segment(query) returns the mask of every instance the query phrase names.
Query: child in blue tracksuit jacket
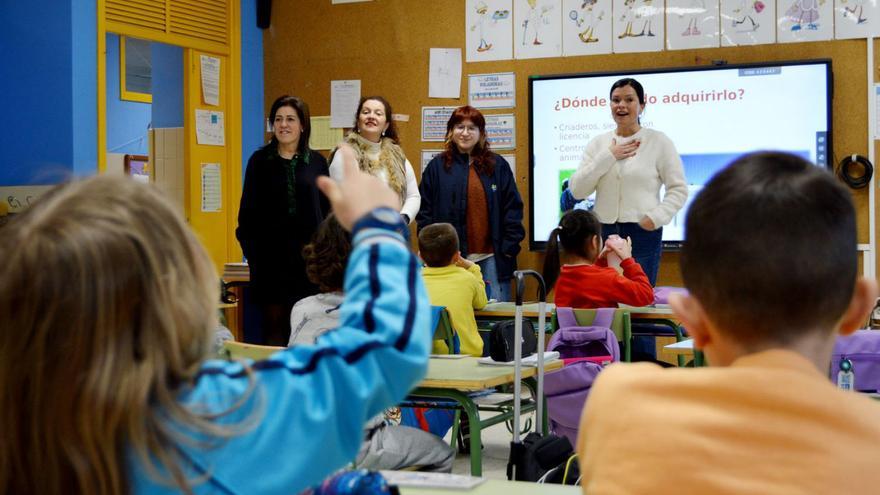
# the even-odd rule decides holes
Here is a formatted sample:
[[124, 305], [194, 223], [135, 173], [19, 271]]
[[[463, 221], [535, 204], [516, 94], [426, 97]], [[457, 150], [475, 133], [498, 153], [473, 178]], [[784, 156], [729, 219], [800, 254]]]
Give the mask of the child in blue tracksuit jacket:
[[363, 439], [363, 423], [384, 409], [399, 402], [424, 376], [431, 341], [430, 309], [417, 262], [402, 235], [407, 230], [395, 208], [398, 197], [377, 179], [359, 171], [353, 156], [347, 156], [345, 182], [322, 178], [318, 185], [329, 198], [340, 224], [353, 232], [353, 248], [346, 274], [339, 329], [320, 337], [315, 344], [285, 350], [264, 361], [249, 363], [204, 360], [213, 350], [211, 335], [216, 326], [217, 280], [210, 258], [170, 203], [152, 187], [119, 177], [99, 176], [55, 189], [4, 228], [0, 249], [10, 264], [0, 266], [0, 425], [0, 493], [297, 494], [353, 460]]

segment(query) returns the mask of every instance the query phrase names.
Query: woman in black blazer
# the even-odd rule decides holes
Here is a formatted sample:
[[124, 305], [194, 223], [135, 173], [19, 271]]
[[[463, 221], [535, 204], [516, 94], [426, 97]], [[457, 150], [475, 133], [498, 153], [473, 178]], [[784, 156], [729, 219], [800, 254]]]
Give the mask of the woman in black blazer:
[[316, 177], [329, 174], [326, 159], [308, 147], [310, 132], [310, 118], [307, 104], [299, 98], [285, 95], [276, 99], [271, 108], [269, 118], [272, 124], [273, 136], [268, 144], [254, 152], [248, 161], [240, 206], [236, 236], [249, 263], [251, 296], [261, 310], [265, 342], [270, 345], [286, 346], [290, 334], [289, 317], [292, 306], [299, 299], [317, 293], [317, 288], [307, 280], [301, 250], [309, 242], [317, 227], [329, 211], [329, 204], [316, 185]]

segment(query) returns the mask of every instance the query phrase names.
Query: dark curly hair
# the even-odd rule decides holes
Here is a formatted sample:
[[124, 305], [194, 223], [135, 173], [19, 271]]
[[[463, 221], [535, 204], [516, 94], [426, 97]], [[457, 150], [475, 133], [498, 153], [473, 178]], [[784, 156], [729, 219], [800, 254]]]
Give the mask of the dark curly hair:
[[305, 263], [306, 273], [309, 280], [318, 286], [321, 292], [331, 292], [343, 290], [344, 282], [344, 276], [348, 259], [351, 251], [351, 235], [341, 227], [335, 216], [331, 212], [319, 226], [311, 242], [304, 247], [302, 252]]

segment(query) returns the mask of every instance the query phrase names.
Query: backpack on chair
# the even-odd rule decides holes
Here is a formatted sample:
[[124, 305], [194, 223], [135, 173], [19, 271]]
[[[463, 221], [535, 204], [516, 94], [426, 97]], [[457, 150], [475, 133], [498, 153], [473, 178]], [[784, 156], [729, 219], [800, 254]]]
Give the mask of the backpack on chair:
[[574, 446], [576, 442], [581, 413], [592, 385], [604, 365], [613, 361], [620, 361], [620, 349], [617, 338], [611, 329], [615, 308], [602, 308], [596, 310], [596, 317], [591, 326], [583, 326], [578, 324], [572, 308], [556, 308], [559, 328], [553, 335], [548, 346], [548, 351], [557, 351], [566, 363], [565, 367], [560, 370], [547, 374], [545, 378], [545, 392], [551, 428], [556, 434], [567, 437]]

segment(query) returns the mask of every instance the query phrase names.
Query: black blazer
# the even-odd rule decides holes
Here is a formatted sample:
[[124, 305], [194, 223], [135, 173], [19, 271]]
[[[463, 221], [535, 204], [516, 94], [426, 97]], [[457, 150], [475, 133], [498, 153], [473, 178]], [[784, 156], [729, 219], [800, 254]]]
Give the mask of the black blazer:
[[265, 303], [290, 303], [317, 292], [317, 288], [306, 278], [302, 252], [303, 245], [309, 243], [318, 226], [330, 209], [328, 201], [316, 186], [316, 177], [329, 174], [326, 158], [310, 149], [308, 163], [297, 164], [295, 171], [295, 188], [296, 204], [295, 215], [289, 215], [286, 161], [278, 155], [276, 145], [271, 143], [253, 153], [247, 165], [240, 206], [236, 236], [249, 263], [251, 294], [255, 301]]

